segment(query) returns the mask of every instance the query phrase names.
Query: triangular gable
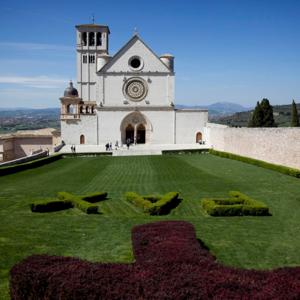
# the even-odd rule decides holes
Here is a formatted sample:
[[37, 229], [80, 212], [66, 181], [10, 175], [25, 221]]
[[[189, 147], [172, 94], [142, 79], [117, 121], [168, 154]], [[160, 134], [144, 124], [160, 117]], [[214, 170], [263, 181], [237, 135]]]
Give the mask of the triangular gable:
[[101, 73], [110, 72], [131, 72], [136, 73], [136, 71], [132, 70], [128, 64], [129, 59], [134, 56], [140, 56], [143, 62], [143, 67], [142, 72], [157, 72], [170, 73], [171, 71], [160, 59], [151, 49], [151, 48], [146, 45], [138, 35], [134, 35], [111, 59], [99, 72]]

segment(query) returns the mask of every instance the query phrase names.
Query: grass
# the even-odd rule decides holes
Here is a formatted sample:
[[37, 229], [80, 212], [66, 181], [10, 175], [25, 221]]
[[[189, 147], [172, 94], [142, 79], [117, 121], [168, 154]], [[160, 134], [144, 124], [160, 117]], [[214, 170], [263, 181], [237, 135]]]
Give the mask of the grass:
[[[9, 270], [15, 263], [32, 254], [41, 253], [79, 257], [87, 260], [105, 262], [129, 262], [133, 260], [131, 241], [131, 228], [135, 225], [162, 219], [185, 220], [194, 224], [198, 238], [204, 242], [221, 263], [237, 267], [261, 269], [270, 269], [285, 266], [300, 266], [299, 250], [300, 246], [299, 234], [300, 230], [300, 180], [292, 177], [251, 165], [206, 154], [200, 155], [173, 155], [163, 156], [66, 158], [41, 167], [1, 177], [0, 182], [0, 299], [8, 299], [8, 282]], [[269, 205], [272, 217], [223, 217], [215, 218], [207, 216], [201, 207], [200, 199], [206, 197], [225, 197], [230, 190], [238, 190]], [[88, 215], [76, 209], [42, 214], [31, 212], [29, 206], [33, 201], [54, 197], [60, 190], [80, 195], [97, 191], [107, 191], [109, 199], [99, 203], [101, 215]], [[172, 191], [179, 191], [183, 201], [170, 215], [161, 217], [144, 215], [135, 207], [126, 201], [124, 195], [128, 191], [134, 191], [140, 194], [162, 194]]]

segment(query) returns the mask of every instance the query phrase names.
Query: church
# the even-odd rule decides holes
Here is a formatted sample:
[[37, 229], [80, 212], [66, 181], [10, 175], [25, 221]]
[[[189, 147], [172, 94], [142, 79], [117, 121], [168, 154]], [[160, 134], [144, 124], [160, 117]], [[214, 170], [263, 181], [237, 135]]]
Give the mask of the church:
[[208, 120], [208, 110], [194, 109], [176, 109], [174, 101], [175, 96], [174, 92], [175, 84], [174, 57], [170, 54], [157, 55], [141, 38], [137, 33], [116, 53], [112, 57], [109, 53], [109, 39], [110, 31], [108, 26], [94, 24], [76, 25], [77, 79], [77, 90], [70, 81], [70, 86], [64, 91], [64, 96], [60, 98], [61, 104], [61, 136], [66, 145], [104, 145], [109, 142], [123, 144], [129, 140], [136, 144], [194, 144], [202, 141], [204, 129]]

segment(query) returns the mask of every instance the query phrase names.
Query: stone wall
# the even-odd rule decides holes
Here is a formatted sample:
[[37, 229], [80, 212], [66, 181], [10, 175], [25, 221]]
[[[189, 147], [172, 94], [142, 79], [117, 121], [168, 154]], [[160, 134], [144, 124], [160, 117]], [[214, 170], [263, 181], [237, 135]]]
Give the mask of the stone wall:
[[43, 151], [52, 151], [53, 146], [52, 143], [52, 136], [44, 137], [38, 136], [34, 136], [36, 137], [15, 137], [14, 140], [14, 158], [19, 158], [31, 155], [33, 152], [38, 150]]
[[230, 128], [226, 126], [209, 123], [208, 124], [205, 130], [205, 137], [207, 142], [213, 149], [233, 153], [239, 155], [253, 158], [276, 164], [288, 166], [300, 169], [300, 128]]

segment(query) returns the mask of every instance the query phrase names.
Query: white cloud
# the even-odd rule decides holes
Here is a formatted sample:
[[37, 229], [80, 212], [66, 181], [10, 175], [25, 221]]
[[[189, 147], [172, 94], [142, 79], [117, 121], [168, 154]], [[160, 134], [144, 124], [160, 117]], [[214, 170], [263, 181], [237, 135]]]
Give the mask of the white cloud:
[[15, 49], [20, 50], [39, 51], [73, 51], [74, 47], [63, 45], [52, 44], [32, 43], [12, 42], [0, 42], [0, 47], [3, 48]]
[[45, 76], [28, 77], [24, 76], [0, 76], [0, 84], [12, 84], [19, 85], [36, 88], [59, 88], [63, 86], [66, 86], [68, 82], [68, 79], [64, 78], [60, 78]]

